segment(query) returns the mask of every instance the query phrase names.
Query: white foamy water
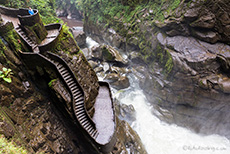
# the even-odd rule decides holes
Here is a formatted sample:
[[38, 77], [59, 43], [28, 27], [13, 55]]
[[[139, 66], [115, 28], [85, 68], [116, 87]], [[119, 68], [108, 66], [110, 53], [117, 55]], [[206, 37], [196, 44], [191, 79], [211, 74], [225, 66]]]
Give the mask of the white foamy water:
[[139, 89], [137, 85], [137, 81], [134, 79], [131, 84], [132, 84], [130, 88], [122, 92], [115, 94], [115, 97], [124, 104], [128, 105], [132, 104], [136, 111], [136, 121], [133, 122], [131, 126], [137, 132], [141, 139], [148, 153], [149, 154], [230, 154], [230, 143], [228, 139], [224, 137], [217, 135], [203, 136], [196, 134], [185, 128], [180, 127], [175, 125], [170, 125], [161, 121], [155, 116], [151, 112], [151, 106], [149, 106], [145, 96], [144, 96], [143, 92]]
[[87, 36], [86, 41], [87, 46], [89, 49], [96, 45], [100, 45], [98, 43], [91, 38], [89, 36], [88, 38]]
[[[138, 80], [131, 74], [130, 81], [131, 85], [128, 89], [122, 90], [118, 92], [115, 91], [113, 95], [122, 103], [128, 105], [132, 104], [136, 111], [136, 121], [133, 122], [131, 126], [138, 134], [140, 137], [144, 146], [149, 154], [230, 154], [230, 142], [227, 138], [217, 135], [203, 136], [196, 134], [185, 128], [180, 127], [175, 125], [170, 125], [166, 123], [159, 120], [156, 116], [151, 113], [152, 107], [148, 103], [145, 96], [141, 90], [138, 85]], [[95, 45], [99, 44], [93, 40], [88, 36], [86, 40], [89, 48]], [[97, 77], [102, 81], [104, 77]]]

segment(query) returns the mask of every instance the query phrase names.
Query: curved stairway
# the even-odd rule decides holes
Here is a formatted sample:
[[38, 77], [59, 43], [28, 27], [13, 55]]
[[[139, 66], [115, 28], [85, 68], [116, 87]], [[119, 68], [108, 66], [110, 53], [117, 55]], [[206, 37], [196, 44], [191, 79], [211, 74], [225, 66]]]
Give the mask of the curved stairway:
[[[77, 119], [81, 125], [95, 141], [99, 134], [96, 128], [95, 124], [89, 116], [85, 108], [84, 99], [84, 93], [83, 91], [77, 82], [71, 70], [70, 72], [70, 68], [65, 68], [69, 66], [62, 60], [63, 61], [62, 64], [56, 60], [52, 59], [49, 55], [49, 61], [51, 61], [56, 67], [62, 77], [69, 88], [72, 94], [73, 107], [75, 115]], [[52, 56], [55, 56], [55, 59], [59, 58], [60, 60], [62, 59], [52, 53]]]
[[36, 52], [37, 50], [38, 52], [38, 47], [37, 43], [32, 40], [32, 39], [28, 37], [24, 31], [23, 32], [22, 27], [21, 29], [19, 25], [18, 27], [15, 28], [16, 32], [20, 35], [21, 39], [22, 37], [23, 39], [32, 49], [32, 50]]

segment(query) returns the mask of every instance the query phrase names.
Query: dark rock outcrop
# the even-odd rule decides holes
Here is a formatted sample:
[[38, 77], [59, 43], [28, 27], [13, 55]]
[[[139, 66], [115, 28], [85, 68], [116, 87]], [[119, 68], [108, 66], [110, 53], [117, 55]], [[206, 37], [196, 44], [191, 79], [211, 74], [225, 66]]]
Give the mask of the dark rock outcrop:
[[[188, 3], [184, 1], [172, 12], [165, 16], [165, 20], [161, 21], [153, 20], [153, 24], [148, 20], [144, 20], [140, 22], [136, 21], [135, 27], [139, 32], [128, 31], [127, 26], [131, 23], [123, 23], [119, 20], [114, 19], [114, 24], [110, 23], [109, 29], [104, 29], [104, 23], [93, 25], [91, 21], [87, 18], [85, 25], [86, 33], [96, 40], [115, 45], [127, 53], [138, 71], [134, 72], [140, 81], [140, 86], [144, 91], [147, 98], [156, 109], [163, 114], [158, 117], [170, 123], [175, 123], [182, 126], [191, 128], [197, 132], [208, 134], [216, 133], [230, 137], [230, 134], [226, 132], [230, 124], [228, 111], [229, 107], [228, 103], [229, 99], [229, 37], [228, 32], [229, 30], [228, 15], [230, 11], [226, 0], [218, 1], [192, 1]], [[119, 44], [115, 43], [117, 39], [112, 40], [114, 35], [121, 40]], [[121, 22], [119, 28], [119, 30], [115, 22]], [[149, 11], [142, 16], [148, 16]], [[168, 112], [163, 112], [166, 108]]]

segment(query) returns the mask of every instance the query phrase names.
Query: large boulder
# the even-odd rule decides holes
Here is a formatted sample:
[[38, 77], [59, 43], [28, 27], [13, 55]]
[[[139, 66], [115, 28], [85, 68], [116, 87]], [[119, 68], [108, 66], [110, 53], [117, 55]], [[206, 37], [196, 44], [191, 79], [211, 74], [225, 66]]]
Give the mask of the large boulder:
[[71, 30], [73, 35], [73, 36], [75, 39], [79, 47], [80, 46], [81, 47], [86, 45], [86, 35], [84, 31], [83, 32], [83, 28], [82, 30], [80, 29], [73, 29]]

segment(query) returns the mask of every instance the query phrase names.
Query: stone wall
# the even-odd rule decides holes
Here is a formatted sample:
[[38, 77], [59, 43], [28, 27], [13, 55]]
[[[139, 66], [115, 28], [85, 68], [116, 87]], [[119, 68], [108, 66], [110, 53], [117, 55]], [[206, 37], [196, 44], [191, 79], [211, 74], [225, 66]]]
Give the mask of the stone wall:
[[57, 53], [65, 60], [73, 72], [74, 72], [77, 79], [79, 83], [82, 87], [84, 92], [85, 92], [85, 100], [86, 108], [91, 117], [93, 116], [94, 112], [94, 105], [96, 97], [97, 97], [98, 91], [99, 86], [97, 77], [94, 71], [87, 61], [82, 52], [79, 52], [78, 54], [71, 56], [65, 53], [61, 52]]
[[52, 41], [48, 43], [43, 45], [39, 45], [38, 47], [41, 53], [42, 52], [49, 51], [55, 48], [56, 45], [60, 38], [63, 31], [62, 30], [62, 24], [50, 24], [45, 26], [46, 30], [58, 29], [59, 33], [58, 34]]
[[[38, 44], [43, 40], [46, 38], [47, 32], [43, 23], [41, 20], [38, 10], [35, 10], [35, 14], [33, 15], [18, 15], [18, 16], [20, 23], [27, 35], [29, 37]], [[28, 9], [27, 10], [28, 12]]]
[[[227, 1], [211, 1], [204, 3], [199, 1], [190, 5], [182, 3], [176, 11], [172, 12], [170, 16], [162, 22], [145, 20], [146, 21], [136, 21], [134, 28], [137, 31], [127, 30], [127, 23], [116, 23], [122, 20], [116, 19], [114, 22], [110, 21], [109, 28], [105, 28], [105, 23], [99, 24], [95, 24], [86, 17], [84, 25], [85, 32], [98, 42], [106, 42], [126, 52], [133, 64], [137, 70], [136, 74], [140, 81], [140, 86], [144, 91], [148, 100], [160, 113], [159, 118], [170, 123], [175, 123], [182, 126], [190, 128], [197, 132], [208, 134], [216, 133], [230, 137], [228, 130], [230, 124], [228, 111], [229, 107], [228, 103], [229, 99], [229, 72], [224, 70], [228, 70], [229, 62], [229, 46], [223, 43], [217, 43], [217, 41], [226, 42], [228, 39], [227, 35], [228, 30], [222, 31], [219, 30], [224, 27], [227, 28], [228, 23], [223, 24], [224, 20], [220, 18], [221, 11], [227, 20], [226, 12], [228, 12]], [[209, 36], [205, 32], [215, 32], [219, 39], [208, 39]], [[203, 39], [191, 33], [193, 29], [208, 37]], [[214, 17], [206, 12], [210, 11], [214, 12], [215, 10], [218, 12]], [[213, 24], [212, 28], [199, 27], [198, 23], [203, 26]], [[223, 56], [221, 60], [216, 56], [220, 54]], [[147, 10], [143, 16], [148, 16], [149, 12]], [[197, 23], [195, 27], [191, 22]], [[182, 16], [187, 10], [186, 16]], [[119, 28], [119, 32], [114, 30]], [[140, 65], [146, 67], [142, 69]], [[194, 12], [197, 15], [192, 16]], [[207, 5], [203, 7], [198, 7], [199, 6]], [[220, 9], [222, 6], [223, 10]], [[203, 18], [206, 20], [201, 20]]]
[[[31, 70], [27, 72], [27, 68], [25, 68], [17, 57], [17, 55], [2, 44], [1, 46], [5, 51], [0, 53], [0, 71], [4, 67], [12, 69], [13, 74], [9, 76], [13, 81], [10, 83], [5, 82], [1, 77], [0, 82], [0, 128], [1, 132], [9, 139], [13, 138], [18, 144], [25, 146], [27, 150], [31, 153], [97, 153], [95, 148], [85, 139], [77, 127], [63, 109], [61, 102], [57, 98], [56, 102], [47, 96], [49, 96], [48, 85], [44, 81], [46, 77], [43, 70], [39, 74]], [[30, 75], [34, 75], [32, 80]], [[30, 72], [29, 76], [28, 72]]]

